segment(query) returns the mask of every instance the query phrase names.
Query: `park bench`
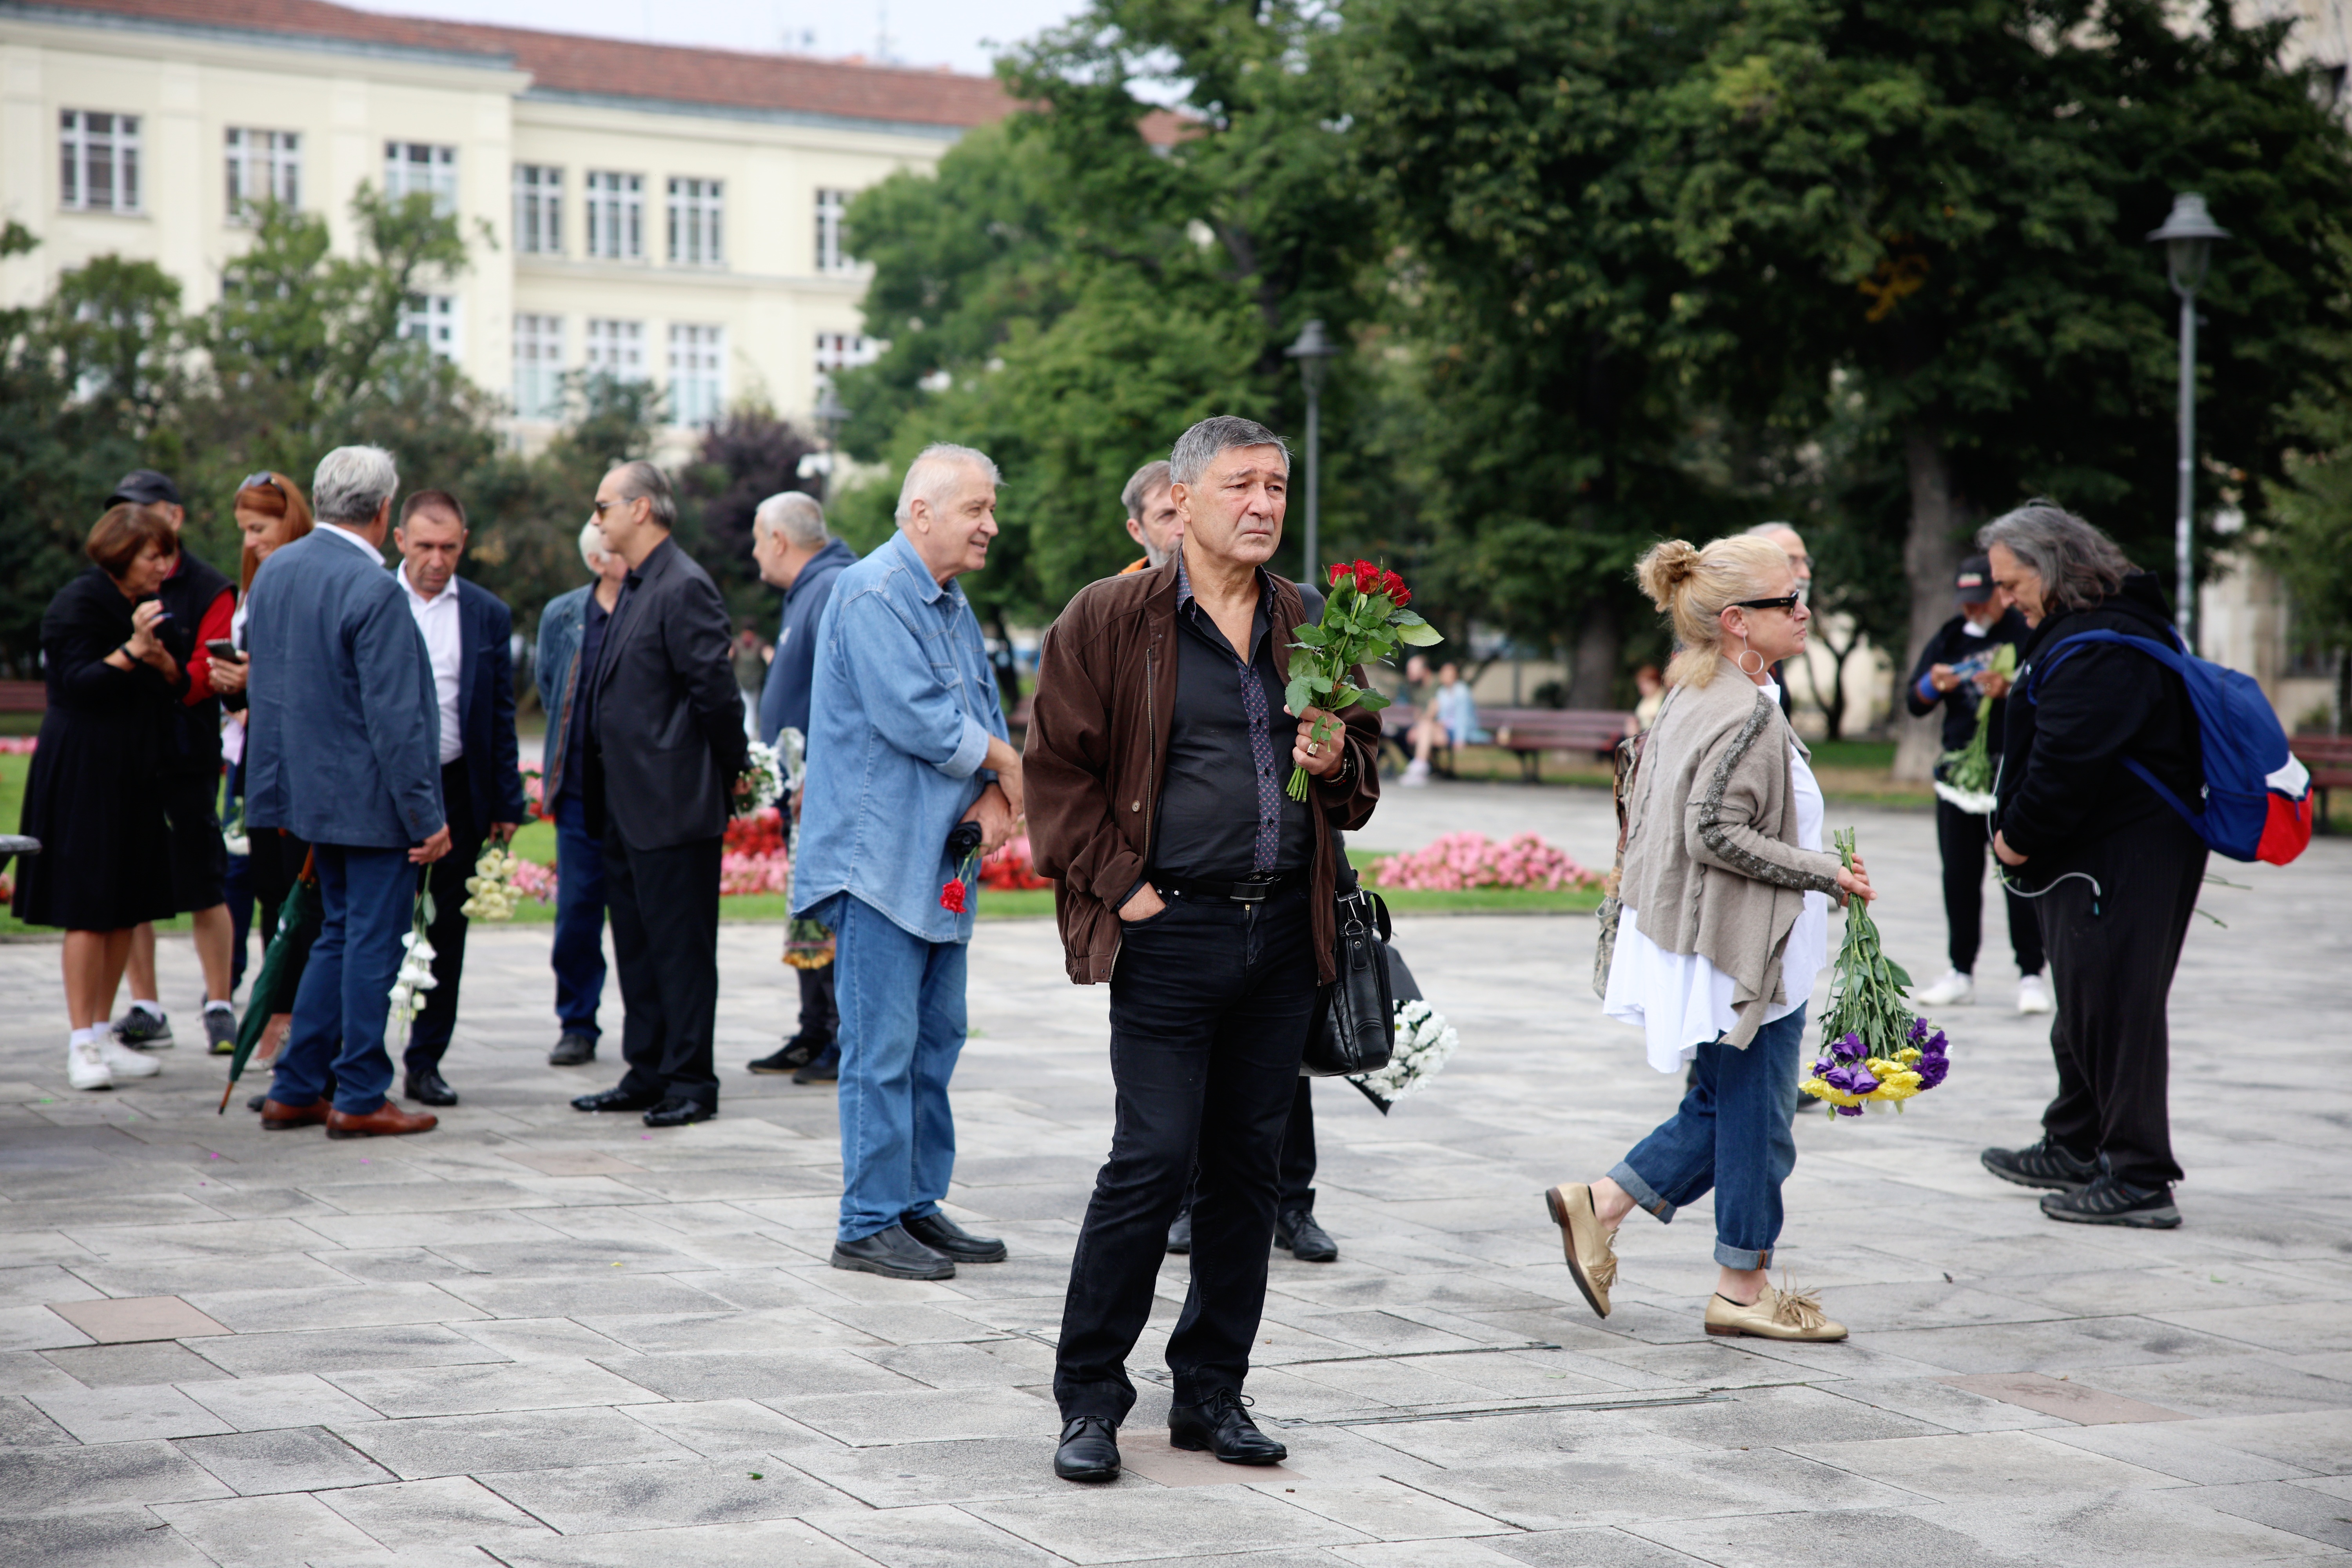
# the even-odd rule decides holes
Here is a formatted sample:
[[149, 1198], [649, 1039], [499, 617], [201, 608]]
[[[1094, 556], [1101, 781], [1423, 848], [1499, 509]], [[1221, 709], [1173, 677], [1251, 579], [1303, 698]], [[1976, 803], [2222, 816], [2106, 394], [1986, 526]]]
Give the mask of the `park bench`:
[[2315, 821], [2320, 831], [2327, 831], [2329, 791], [2334, 788], [2352, 788], [2352, 735], [2341, 736], [2301, 732], [2291, 738], [2291, 752], [2308, 770], [2317, 798]]
[[1541, 756], [1547, 750], [1589, 753], [1598, 760], [1607, 760], [1620, 741], [1637, 731], [1633, 713], [1619, 710], [1527, 708], [1490, 708], [1480, 710], [1479, 725], [1493, 736], [1493, 743], [1518, 755], [1526, 782], [1539, 782]]

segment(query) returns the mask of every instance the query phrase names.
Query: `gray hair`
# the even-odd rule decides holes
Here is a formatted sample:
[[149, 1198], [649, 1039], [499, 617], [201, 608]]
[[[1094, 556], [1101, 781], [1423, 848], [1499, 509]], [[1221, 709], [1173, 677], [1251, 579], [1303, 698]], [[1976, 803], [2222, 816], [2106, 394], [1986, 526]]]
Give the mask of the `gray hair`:
[[652, 521], [666, 530], [675, 529], [677, 520], [677, 509], [669, 477], [656, 465], [643, 458], [617, 464], [614, 471], [621, 476], [621, 497], [625, 500], [645, 499], [650, 502]]
[[814, 498], [803, 491], [786, 491], [772, 495], [761, 502], [753, 517], [754, 536], [769, 536], [781, 531], [789, 545], [803, 548], [823, 544], [829, 537], [822, 507]]
[[1218, 416], [1200, 421], [1181, 436], [1172, 447], [1170, 459], [1171, 482], [1196, 485], [1213, 461], [1227, 449], [1271, 445], [1281, 451], [1286, 473], [1291, 455], [1284, 440], [1261, 424], [1236, 416]]
[[1146, 501], [1151, 494], [1171, 486], [1171, 464], [1166, 460], [1152, 460], [1137, 469], [1121, 490], [1120, 497], [1127, 517], [1140, 521]]
[[592, 520], [583, 527], [578, 542], [580, 552], [584, 563], [592, 573], [598, 573], [597, 557], [613, 554], [613, 551], [599, 524]]
[[350, 446], [332, 449], [320, 462], [314, 473], [311, 491], [315, 516], [318, 521], [364, 526], [371, 522], [399, 489], [395, 461], [388, 451], [373, 446]]
[[919, 498], [935, 509], [941, 507], [959, 477], [959, 470], [967, 466], [978, 468], [992, 484], [1001, 483], [1001, 475], [994, 462], [987, 455], [972, 447], [947, 443], [937, 443], [925, 447], [908, 468], [894, 516], [902, 526], [910, 520], [913, 502]]
[[2036, 499], [1985, 524], [1977, 534], [1977, 546], [1987, 551], [1998, 543], [2042, 579], [2044, 610], [2083, 610], [2114, 595], [2135, 568], [2117, 545], [2099, 529], [2047, 500]]
[[1769, 538], [1783, 532], [1801, 538], [1801, 534], [1792, 523], [1783, 521], [1770, 521], [1756, 524], [1743, 531], [1742, 537]]

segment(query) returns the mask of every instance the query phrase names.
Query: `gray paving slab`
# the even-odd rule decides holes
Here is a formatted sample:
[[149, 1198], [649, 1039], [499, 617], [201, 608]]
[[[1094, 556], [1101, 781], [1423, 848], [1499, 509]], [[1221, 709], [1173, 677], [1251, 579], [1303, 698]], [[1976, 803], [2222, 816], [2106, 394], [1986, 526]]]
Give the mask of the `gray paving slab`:
[[[1616, 1528], [1528, 1532], [1483, 1541], [1480, 1544], [1507, 1559], [1539, 1568], [1695, 1568], [1705, 1561]], [[1811, 1521], [1819, 1516], [1800, 1515], [1791, 1517]]]
[[241, 1377], [299, 1372], [323, 1373], [382, 1367], [433, 1366], [501, 1362], [510, 1359], [475, 1338], [441, 1324], [432, 1323], [331, 1331], [294, 1331], [252, 1333], [198, 1341], [204, 1359]]
[[515, 1542], [551, 1536], [553, 1531], [467, 1477], [350, 1486], [318, 1492], [319, 1500], [373, 1539], [396, 1553], [426, 1547], [456, 1546], [476, 1562]]
[[229, 1374], [181, 1343], [169, 1340], [48, 1351], [43, 1355], [49, 1363], [84, 1385], [94, 1388], [185, 1383], [228, 1378]]
[[18, 1517], [231, 1496], [233, 1490], [166, 1442], [131, 1441], [85, 1447], [0, 1450], [0, 1517]]
[[587, 1361], [552, 1358], [515, 1363], [337, 1373], [332, 1377], [333, 1386], [367, 1409], [393, 1417], [446, 1415], [550, 1409], [576, 1406], [611, 1406], [654, 1400], [660, 1397]]
[[236, 1426], [170, 1385], [107, 1386], [74, 1393], [49, 1393], [28, 1396], [43, 1414], [84, 1444], [109, 1444], [151, 1438], [168, 1438], [236, 1430]]
[[1257, 1547], [1357, 1544], [1372, 1539], [1364, 1533], [1248, 1489], [1169, 1489], [1121, 1487], [1080, 1494], [1070, 1492], [965, 1505], [966, 1512], [1079, 1564], [1146, 1561], [1147, 1555], [1211, 1557], [1217, 1553]]
[[984, 1522], [956, 1508], [921, 1506], [883, 1510], [839, 1510], [813, 1512], [804, 1517], [806, 1523], [886, 1568], [1055, 1568], [1067, 1561]]
[[152, 1510], [222, 1568], [306, 1568], [311, 1564], [389, 1563], [387, 1550], [313, 1496], [303, 1492], [209, 1502], [158, 1505]]
[[625, 1465], [583, 1466], [477, 1477], [485, 1486], [566, 1536], [796, 1517], [816, 1510], [840, 1507], [847, 1500], [841, 1493], [786, 1466], [756, 1459], [743, 1461], [700, 1459]]
[[0, 1561], [11, 1563], [70, 1563], [75, 1568], [204, 1568], [210, 1561], [177, 1532], [160, 1527], [148, 1509], [131, 1508], [69, 1515], [18, 1516], [0, 1513]]
[[182, 1439], [173, 1446], [239, 1495], [314, 1491], [393, 1480], [391, 1474], [323, 1427], [309, 1426]]
[[580, 1537], [556, 1537], [501, 1543], [497, 1557], [509, 1568], [674, 1568], [684, 1563], [701, 1568], [869, 1568], [873, 1560], [800, 1521], [789, 1519], [638, 1531]]
[[612, 1408], [419, 1418], [337, 1427], [338, 1435], [404, 1479], [494, 1473], [519, 1469], [688, 1458], [692, 1452]]
[[795, 1455], [803, 1450], [835, 1451], [843, 1446], [837, 1441], [749, 1398], [635, 1405], [625, 1407], [626, 1414], [673, 1441], [706, 1457], [763, 1453]]

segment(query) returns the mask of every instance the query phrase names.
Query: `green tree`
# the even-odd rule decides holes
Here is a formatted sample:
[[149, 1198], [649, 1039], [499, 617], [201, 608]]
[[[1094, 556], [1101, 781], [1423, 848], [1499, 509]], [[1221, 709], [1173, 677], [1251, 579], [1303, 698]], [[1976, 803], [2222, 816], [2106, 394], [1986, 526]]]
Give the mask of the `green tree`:
[[2257, 549], [2287, 587], [2294, 616], [2292, 632], [2305, 652], [2326, 655], [2332, 668], [2332, 730], [2340, 735], [2352, 721], [2352, 405], [2332, 399], [2304, 404], [2297, 411], [2297, 424], [2307, 438], [2305, 449], [2290, 454], [2285, 465], [2286, 483], [2272, 487], [2266, 524], [2256, 532]]

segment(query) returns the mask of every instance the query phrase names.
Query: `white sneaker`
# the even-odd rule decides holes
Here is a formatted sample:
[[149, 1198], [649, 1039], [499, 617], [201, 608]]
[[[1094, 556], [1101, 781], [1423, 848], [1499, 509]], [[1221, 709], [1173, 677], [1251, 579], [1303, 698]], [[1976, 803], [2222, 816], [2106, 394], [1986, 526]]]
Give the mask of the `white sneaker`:
[[123, 1046], [110, 1037], [102, 1036], [98, 1043], [102, 1061], [110, 1070], [112, 1080], [152, 1077], [160, 1073], [162, 1067], [160, 1060]]
[[97, 1039], [69, 1043], [68, 1066], [68, 1082], [77, 1090], [108, 1089], [113, 1086], [114, 1078]]
[[1916, 994], [1916, 1001], [1923, 1006], [1942, 1006], [1972, 1003], [1974, 988], [1972, 975], [1954, 970]]
[[2046, 1015], [2053, 1012], [2053, 1005], [2042, 977], [2037, 974], [2021, 977], [2015, 1008], [2020, 1015]]
[[1409, 763], [1399, 782], [1402, 785], [1414, 787], [1423, 786], [1428, 783], [1431, 770], [1427, 763], [1417, 759]]

